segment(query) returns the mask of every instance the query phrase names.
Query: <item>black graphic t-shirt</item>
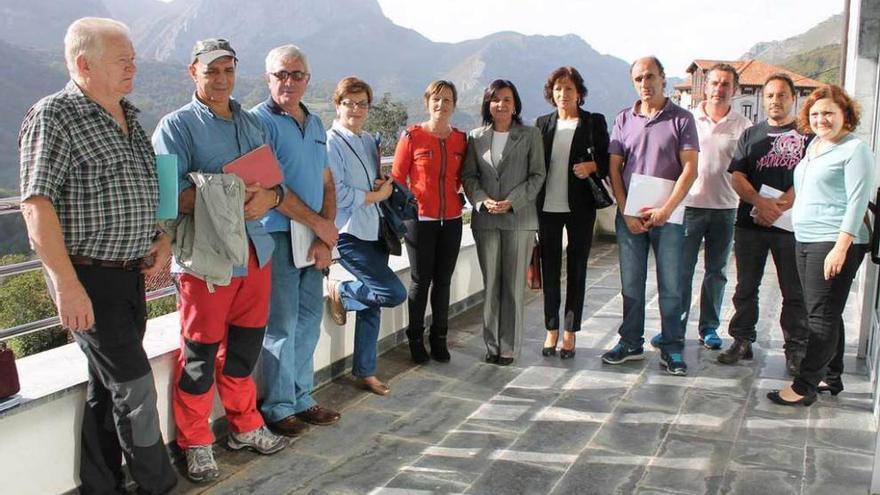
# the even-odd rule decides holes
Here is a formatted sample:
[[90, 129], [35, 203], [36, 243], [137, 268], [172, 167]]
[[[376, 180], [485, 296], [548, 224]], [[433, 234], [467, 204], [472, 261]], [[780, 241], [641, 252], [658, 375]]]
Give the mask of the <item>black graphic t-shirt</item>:
[[[770, 126], [766, 120], [745, 130], [738, 140], [736, 151], [728, 169], [728, 173], [739, 172], [744, 173], [755, 190], [759, 192], [763, 184], [784, 192], [793, 187], [793, 174], [795, 166], [800, 162], [812, 135], [806, 136], [799, 133], [794, 122], [785, 126]], [[740, 199], [735, 226], [747, 228], [783, 232], [787, 231], [774, 227], [765, 227], [755, 224], [750, 213], [754, 205]]]

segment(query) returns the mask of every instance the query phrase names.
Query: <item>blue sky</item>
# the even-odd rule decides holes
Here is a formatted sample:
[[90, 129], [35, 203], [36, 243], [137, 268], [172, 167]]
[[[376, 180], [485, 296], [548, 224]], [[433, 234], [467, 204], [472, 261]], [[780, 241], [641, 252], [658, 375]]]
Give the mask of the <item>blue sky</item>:
[[530, 34], [554, 35], [575, 34], [587, 41], [597, 51], [630, 61], [642, 55], [653, 54], [659, 57], [671, 76], [683, 76], [690, 61], [696, 58], [721, 59], [736, 59], [757, 42], [784, 39], [801, 33], [829, 17], [843, 11], [843, 0], [740, 0], [723, 2], [702, 0], [378, 0], [386, 16], [399, 25], [413, 29], [435, 41], [454, 42], [481, 37], [494, 32], [507, 30]]

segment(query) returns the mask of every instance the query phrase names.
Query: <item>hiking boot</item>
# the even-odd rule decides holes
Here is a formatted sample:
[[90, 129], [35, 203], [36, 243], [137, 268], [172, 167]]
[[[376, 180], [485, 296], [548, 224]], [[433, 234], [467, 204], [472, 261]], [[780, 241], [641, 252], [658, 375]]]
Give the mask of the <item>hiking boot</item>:
[[719, 354], [717, 358], [717, 362], [724, 364], [733, 364], [742, 359], [749, 360], [753, 359], [753, 354], [750, 341], [742, 339], [734, 339], [733, 343], [724, 351]]
[[614, 365], [623, 363], [632, 360], [640, 360], [644, 359], [644, 347], [630, 348], [620, 341], [615, 347], [603, 354], [601, 358], [604, 363]]
[[661, 352], [660, 364], [665, 367], [669, 374], [677, 376], [685, 376], [687, 373], [687, 366], [681, 353], [671, 353]]
[[186, 476], [192, 481], [198, 483], [211, 481], [219, 478], [219, 470], [213, 455], [212, 445], [201, 445], [199, 446], [193, 446], [185, 449], [185, 454], [187, 466]]
[[250, 449], [264, 455], [270, 455], [279, 452], [288, 446], [290, 442], [288, 438], [271, 432], [266, 426], [261, 426], [248, 432], [238, 433], [230, 431], [228, 439], [228, 447], [233, 450], [238, 450], [246, 448]]
[[706, 349], [715, 350], [721, 349], [722, 345], [722, 340], [715, 330], [706, 330], [700, 338], [700, 342]]

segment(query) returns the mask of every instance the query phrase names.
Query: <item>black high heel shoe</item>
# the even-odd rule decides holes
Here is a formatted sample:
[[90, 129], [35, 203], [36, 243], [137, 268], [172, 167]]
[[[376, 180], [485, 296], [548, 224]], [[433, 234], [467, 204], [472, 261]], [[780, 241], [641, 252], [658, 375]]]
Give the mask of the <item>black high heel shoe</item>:
[[767, 393], [767, 398], [771, 401], [779, 405], [790, 406], [802, 405], [806, 407], [810, 406], [818, 399], [816, 394], [804, 396], [797, 400], [793, 401], [789, 401], [780, 397], [780, 390], [774, 390]]
[[[544, 357], [555, 356], [559, 338], [559, 334], [557, 329], [556, 334], [556, 339], [553, 345], [549, 347], [542, 347], [542, 354]], [[548, 334], [551, 330], [547, 330]]]
[[827, 379], [827, 378], [820, 383], [817, 388], [817, 393], [829, 392], [832, 396], [836, 396], [845, 389], [840, 378], [834, 379]]
[[574, 337], [574, 333], [566, 331], [566, 333], [572, 333], [572, 340], [573, 345], [571, 349], [565, 349], [564, 347], [560, 348], [560, 358], [564, 360], [573, 358], [575, 355]]

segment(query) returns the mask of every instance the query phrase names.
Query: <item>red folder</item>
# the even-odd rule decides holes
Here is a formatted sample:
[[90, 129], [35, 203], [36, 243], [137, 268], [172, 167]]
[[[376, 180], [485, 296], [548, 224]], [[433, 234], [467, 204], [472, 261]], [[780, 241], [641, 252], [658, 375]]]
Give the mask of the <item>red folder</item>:
[[283, 174], [281, 170], [280, 165], [271, 149], [269, 145], [265, 144], [253, 150], [226, 164], [223, 168], [224, 173], [230, 173], [239, 176], [247, 185], [258, 183], [265, 188], [270, 188], [280, 184], [283, 180]]

